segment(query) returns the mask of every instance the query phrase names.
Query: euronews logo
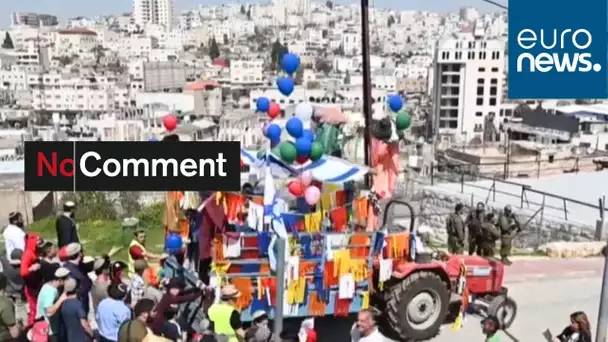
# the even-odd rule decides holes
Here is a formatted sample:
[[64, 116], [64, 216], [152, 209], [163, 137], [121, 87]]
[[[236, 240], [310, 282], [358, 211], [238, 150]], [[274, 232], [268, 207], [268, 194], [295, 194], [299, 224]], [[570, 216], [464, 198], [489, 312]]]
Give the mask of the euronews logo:
[[517, 72], [535, 72], [544, 73], [555, 72], [562, 73], [585, 72], [600, 72], [602, 68], [601, 64], [592, 62], [592, 54], [585, 51], [591, 46], [593, 39], [592, 35], [588, 30], [582, 29], [573, 30], [571, 29], [566, 29], [562, 31], [555, 29], [546, 31], [541, 29], [538, 33], [531, 29], [522, 29], [517, 36], [517, 43], [519, 47], [525, 50], [537, 49], [542, 49], [547, 51], [534, 54], [530, 52], [524, 52], [519, 54], [517, 58]]

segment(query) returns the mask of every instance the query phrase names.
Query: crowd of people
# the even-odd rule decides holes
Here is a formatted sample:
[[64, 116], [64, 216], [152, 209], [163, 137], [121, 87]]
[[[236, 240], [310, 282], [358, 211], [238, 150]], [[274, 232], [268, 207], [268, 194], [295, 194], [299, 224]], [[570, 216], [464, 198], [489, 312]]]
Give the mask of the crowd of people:
[[476, 254], [485, 257], [492, 257], [495, 255], [496, 243], [500, 239], [500, 255], [502, 262], [506, 265], [512, 265], [509, 256], [511, 255], [513, 238], [520, 232], [522, 228], [513, 211], [510, 205], [505, 206], [502, 212], [498, 214], [491, 212], [486, 212], [484, 203], [479, 202], [474, 211], [472, 211], [463, 219], [463, 213], [464, 207], [461, 203], [456, 204], [454, 213], [450, 214], [446, 222], [446, 228], [448, 235], [448, 248], [450, 253], [461, 254], [465, 253], [465, 246], [468, 246], [468, 254], [472, 255]]

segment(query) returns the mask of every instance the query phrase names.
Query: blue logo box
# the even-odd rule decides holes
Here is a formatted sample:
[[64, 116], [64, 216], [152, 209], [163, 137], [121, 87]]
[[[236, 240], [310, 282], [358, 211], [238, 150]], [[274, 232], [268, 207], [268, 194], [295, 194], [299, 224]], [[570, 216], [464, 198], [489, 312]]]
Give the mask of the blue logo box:
[[608, 98], [608, 47], [607, 43], [608, 11], [607, 0], [579, 0], [569, 5], [549, 0], [510, 0], [509, 4], [508, 45], [508, 98], [513, 99], [601, 99]]

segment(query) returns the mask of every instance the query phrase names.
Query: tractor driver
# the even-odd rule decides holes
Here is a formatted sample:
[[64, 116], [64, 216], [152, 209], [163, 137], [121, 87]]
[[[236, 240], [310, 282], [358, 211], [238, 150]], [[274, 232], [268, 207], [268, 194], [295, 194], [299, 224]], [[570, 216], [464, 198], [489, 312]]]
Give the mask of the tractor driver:
[[462, 254], [464, 251], [464, 243], [465, 239], [464, 222], [461, 215], [462, 215], [463, 205], [459, 202], [455, 207], [455, 212], [448, 217], [446, 230], [448, 234], [448, 248], [450, 253], [455, 254]]
[[465, 222], [468, 229], [468, 251], [469, 255], [477, 254], [481, 256], [482, 224], [484, 222], [485, 210], [485, 206], [483, 202], [479, 202], [476, 207], [475, 212], [471, 211], [468, 215]]
[[479, 249], [480, 247], [480, 255], [484, 257], [494, 257], [495, 246], [496, 242], [501, 236], [500, 230], [496, 227], [497, 219], [494, 213], [488, 213], [485, 218], [485, 221], [481, 225], [481, 239]]

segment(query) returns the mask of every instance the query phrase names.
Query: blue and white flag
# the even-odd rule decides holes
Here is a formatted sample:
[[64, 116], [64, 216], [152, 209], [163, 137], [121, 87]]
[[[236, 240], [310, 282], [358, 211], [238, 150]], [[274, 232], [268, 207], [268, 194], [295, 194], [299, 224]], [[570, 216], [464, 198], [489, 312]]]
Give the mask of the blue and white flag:
[[[273, 232], [268, 252], [269, 258], [269, 263], [272, 270], [276, 270], [277, 260], [282, 257], [286, 262], [290, 254], [289, 250], [288, 235], [281, 215], [287, 210], [285, 202], [278, 198], [270, 166], [265, 168], [264, 191], [263, 203], [264, 205], [264, 223], [269, 224]], [[279, 256], [275, 248], [278, 238], [284, 239], [285, 243], [285, 255]]]

